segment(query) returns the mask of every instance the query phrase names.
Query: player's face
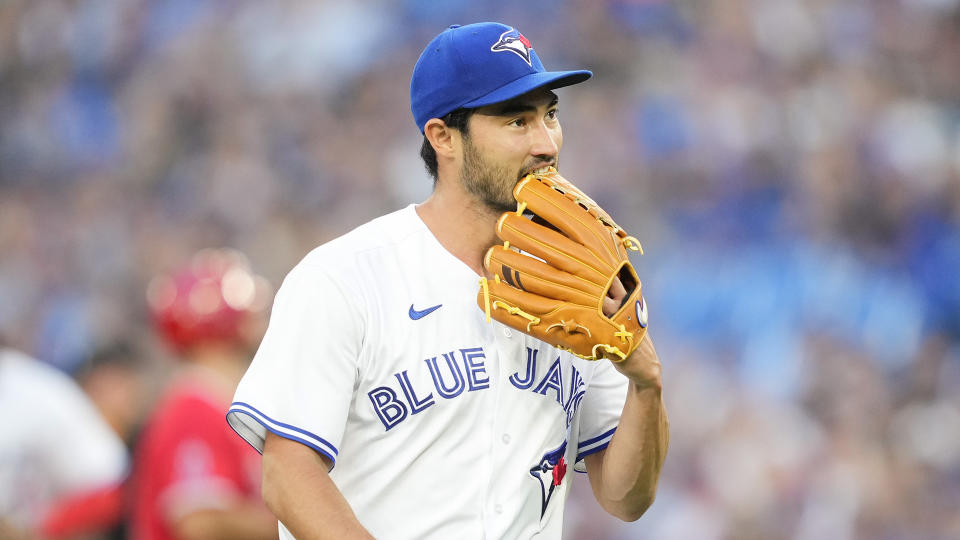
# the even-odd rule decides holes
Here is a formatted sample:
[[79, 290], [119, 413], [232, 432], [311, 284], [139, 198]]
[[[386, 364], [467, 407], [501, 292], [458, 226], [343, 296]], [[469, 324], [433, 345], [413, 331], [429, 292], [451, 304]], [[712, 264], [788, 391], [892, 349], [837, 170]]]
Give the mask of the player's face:
[[499, 213], [515, 209], [516, 203], [512, 195], [513, 188], [524, 176], [539, 168], [551, 165], [556, 166], [562, 142], [562, 132], [557, 113], [557, 96], [548, 90], [536, 90], [512, 100], [478, 109], [469, 119], [469, 136], [464, 138], [462, 166], [460, 170], [460, 179], [467, 191], [487, 207]]

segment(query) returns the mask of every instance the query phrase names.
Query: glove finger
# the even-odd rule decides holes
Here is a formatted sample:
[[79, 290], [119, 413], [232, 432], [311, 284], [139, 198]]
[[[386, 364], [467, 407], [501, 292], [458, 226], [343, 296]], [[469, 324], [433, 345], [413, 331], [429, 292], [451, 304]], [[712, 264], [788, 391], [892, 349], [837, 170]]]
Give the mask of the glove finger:
[[542, 316], [557, 309], [558, 301], [517, 289], [497, 280], [486, 280], [478, 293], [477, 300], [479, 306], [486, 311], [488, 316], [521, 332], [532, 334], [531, 329], [540, 324]]
[[[594, 332], [588, 327], [591, 312], [596, 313], [595, 308], [589, 309], [574, 304], [561, 302], [517, 289], [497, 280], [484, 280], [477, 298], [479, 306], [486, 311], [490, 317], [512, 328], [542, 340], [555, 346], [570, 350], [585, 358], [596, 359]], [[609, 325], [609, 321], [604, 318], [607, 324], [599, 324], [598, 328], [602, 329]]]
[[497, 222], [497, 233], [500, 238], [562, 270], [597, 283], [605, 284], [614, 267], [606, 261], [601, 259], [585, 247], [559, 233], [514, 213], [504, 213]]
[[483, 262], [487, 270], [499, 276], [505, 283], [518, 289], [539, 295], [585, 306], [595, 306], [603, 295], [602, 286], [551, 266], [537, 259], [501, 246], [493, 246], [488, 250]]
[[554, 310], [563, 303], [560, 300], [554, 299], [515, 288], [502, 281], [499, 281], [495, 280], [488, 280], [488, 286], [491, 302], [495, 300], [501, 300], [512, 306], [519, 306], [524, 311], [537, 316], [541, 316]]
[[584, 246], [609, 265], [614, 265], [621, 257], [622, 243], [613, 230], [598, 219], [602, 210], [588, 197], [557, 175], [550, 175], [549, 178], [558, 178], [573, 189], [564, 193], [535, 178], [528, 178], [518, 184], [513, 193], [517, 200], [526, 203], [526, 208], [553, 226], [576, 243]]

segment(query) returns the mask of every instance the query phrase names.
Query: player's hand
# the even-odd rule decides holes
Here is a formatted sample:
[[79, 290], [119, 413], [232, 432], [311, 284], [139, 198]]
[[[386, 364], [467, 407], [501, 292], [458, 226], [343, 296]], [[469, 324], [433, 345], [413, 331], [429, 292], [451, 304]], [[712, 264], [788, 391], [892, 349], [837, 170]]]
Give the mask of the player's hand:
[[612, 317], [621, 306], [625, 297], [627, 296], [627, 292], [619, 277], [615, 277], [607, 296], [603, 301], [602, 312], [608, 317]]
[[640, 389], [654, 388], [658, 390], [662, 388], [661, 371], [661, 363], [648, 332], [638, 347], [622, 362], [614, 362], [614, 367]]
[[[654, 387], [659, 388], [661, 384], [661, 364], [648, 332], [638, 347], [624, 362], [613, 362], [616, 368], [641, 388]], [[603, 302], [603, 313], [609, 317], [613, 315], [619, 308], [627, 292], [619, 278], [615, 278], [607, 297]]]
[[623, 362], [613, 362], [614, 367], [628, 378], [640, 389], [654, 388], [658, 390], [662, 389], [661, 370], [661, 364], [657, 353], [652, 342], [652, 339], [648, 331], [639, 345]]

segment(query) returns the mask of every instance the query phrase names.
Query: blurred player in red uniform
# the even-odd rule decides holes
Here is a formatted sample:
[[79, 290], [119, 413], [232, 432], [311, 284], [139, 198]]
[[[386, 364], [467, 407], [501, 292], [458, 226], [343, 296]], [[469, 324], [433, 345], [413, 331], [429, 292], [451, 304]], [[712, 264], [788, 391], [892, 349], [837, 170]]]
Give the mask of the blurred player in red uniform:
[[257, 314], [267, 305], [266, 282], [252, 273], [243, 255], [231, 250], [204, 250], [195, 255], [189, 265], [174, 274], [154, 279], [148, 290], [148, 302], [161, 336], [174, 347], [182, 361], [147, 422], [135, 453], [131, 533], [135, 540], [240, 539], [278, 538], [276, 521], [260, 500], [260, 470], [258, 453], [233, 434], [224, 417], [237, 383], [246, 367], [263, 326]]

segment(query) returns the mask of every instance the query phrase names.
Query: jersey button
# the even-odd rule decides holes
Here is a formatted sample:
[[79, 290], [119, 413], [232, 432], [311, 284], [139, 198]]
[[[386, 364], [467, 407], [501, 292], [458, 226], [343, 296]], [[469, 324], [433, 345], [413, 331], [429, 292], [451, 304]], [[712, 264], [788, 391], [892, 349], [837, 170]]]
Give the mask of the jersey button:
[[503, 334], [508, 338], [512, 337], [512, 333], [510, 329], [505, 327], [503, 330]]
[[498, 514], [502, 514], [503, 510], [503, 509], [502, 505], [498, 504], [497, 504], [494, 509], [494, 511]]
[[502, 442], [505, 444], [509, 444], [511, 440], [511, 438], [509, 434], [504, 434], [502, 437]]

